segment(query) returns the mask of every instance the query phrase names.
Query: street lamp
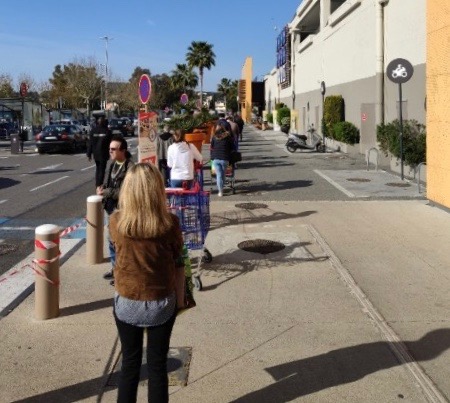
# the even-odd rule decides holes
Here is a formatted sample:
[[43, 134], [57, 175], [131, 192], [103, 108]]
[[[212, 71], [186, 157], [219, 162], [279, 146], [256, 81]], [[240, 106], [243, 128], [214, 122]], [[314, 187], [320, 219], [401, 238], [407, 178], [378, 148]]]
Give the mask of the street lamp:
[[115, 39], [107, 36], [103, 36], [103, 37], [98, 38], [105, 41], [105, 54], [106, 58], [105, 71], [105, 92], [104, 96], [105, 100], [105, 109], [106, 111], [107, 99], [107, 93], [108, 73], [108, 45], [109, 41]]

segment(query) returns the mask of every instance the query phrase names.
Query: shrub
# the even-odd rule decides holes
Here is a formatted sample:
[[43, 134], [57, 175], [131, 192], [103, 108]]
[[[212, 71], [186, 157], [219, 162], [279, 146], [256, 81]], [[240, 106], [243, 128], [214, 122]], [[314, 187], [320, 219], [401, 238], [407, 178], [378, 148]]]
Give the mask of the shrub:
[[327, 96], [324, 101], [324, 120], [325, 132], [326, 136], [330, 137], [334, 139], [335, 137], [333, 129], [336, 123], [341, 122], [345, 120], [345, 110], [344, 101], [343, 97], [339, 95], [333, 96]]
[[[403, 123], [403, 147], [404, 159], [407, 164], [413, 166], [426, 161], [426, 127], [415, 120], [405, 120]], [[377, 141], [379, 142], [380, 148], [387, 157], [389, 152], [397, 158], [400, 158], [400, 121], [397, 119], [392, 122], [387, 124], [382, 124], [377, 126]]]
[[271, 113], [267, 113], [266, 118], [268, 123], [274, 124], [273, 123], [273, 114]]
[[278, 108], [277, 114], [277, 118], [276, 116], [277, 122], [280, 126], [282, 123], [281, 123], [283, 118], [288, 117], [290, 120], [290, 109], [287, 107], [283, 107], [279, 109]]
[[290, 126], [290, 117], [283, 117], [281, 120], [281, 126]]
[[334, 136], [335, 140], [348, 144], [352, 145], [359, 142], [360, 137], [359, 130], [354, 124], [350, 122], [345, 121], [336, 123], [333, 127]]
[[277, 111], [282, 108], [286, 107], [284, 103], [276, 103], [275, 106], [275, 110], [277, 110]]

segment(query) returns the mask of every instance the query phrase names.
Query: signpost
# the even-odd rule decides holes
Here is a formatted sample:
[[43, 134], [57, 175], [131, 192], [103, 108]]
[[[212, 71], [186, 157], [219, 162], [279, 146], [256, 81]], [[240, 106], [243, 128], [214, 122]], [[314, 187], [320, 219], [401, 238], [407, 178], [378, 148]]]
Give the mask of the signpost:
[[398, 58], [391, 61], [388, 65], [386, 71], [387, 77], [394, 83], [398, 84], [399, 96], [399, 111], [400, 133], [400, 149], [401, 171], [401, 179], [404, 180], [404, 166], [403, 143], [403, 125], [402, 102], [402, 85], [410, 80], [414, 73], [414, 69], [412, 65], [407, 59]]
[[27, 95], [28, 91], [28, 86], [26, 82], [22, 82], [20, 85], [20, 89], [19, 91], [21, 98], [22, 119], [20, 131], [19, 135], [20, 139], [21, 150], [23, 153], [23, 142], [25, 138], [25, 133], [24, 106], [24, 99]]
[[150, 78], [147, 74], [143, 74], [140, 78], [139, 83], [139, 89], [138, 93], [140, 102], [145, 106], [144, 111], [139, 112], [138, 121], [139, 161], [142, 162], [146, 162], [156, 164], [157, 119], [158, 115], [154, 112], [147, 112], [147, 104], [150, 99], [152, 91], [152, 87]]

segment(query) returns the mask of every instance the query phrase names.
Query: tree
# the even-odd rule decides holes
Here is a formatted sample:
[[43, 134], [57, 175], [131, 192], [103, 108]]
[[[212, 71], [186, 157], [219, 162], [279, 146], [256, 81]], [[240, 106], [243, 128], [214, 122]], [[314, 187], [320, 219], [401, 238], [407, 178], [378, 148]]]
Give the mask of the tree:
[[176, 89], [172, 85], [172, 81], [170, 77], [166, 74], [159, 74], [151, 77], [152, 87], [152, 95], [149, 102], [150, 108], [155, 110], [159, 110], [163, 109], [167, 106], [172, 105], [179, 99], [180, 95]]
[[197, 74], [193, 71], [191, 67], [186, 64], [176, 64], [176, 68], [172, 72], [171, 78], [173, 87], [179, 89], [183, 92], [189, 92], [189, 90], [193, 90], [198, 84], [198, 78]]
[[189, 66], [198, 68], [199, 72], [200, 82], [200, 102], [203, 107], [203, 76], [205, 68], [209, 70], [213, 66], [215, 66], [215, 55], [212, 49], [213, 45], [208, 43], [204, 41], [193, 41], [189, 47], [186, 55], [186, 59], [189, 65]]
[[235, 112], [238, 110], [237, 98], [238, 90], [238, 80], [233, 80], [225, 78], [222, 78], [220, 83], [218, 84], [217, 89], [218, 92], [221, 93], [225, 101], [226, 109]]
[[222, 78], [220, 82], [217, 87], [217, 91], [222, 94], [225, 104], [225, 108], [227, 105], [227, 98], [228, 98], [231, 86], [231, 80], [226, 78]]
[[9, 98], [13, 96], [14, 92], [13, 86], [12, 83], [13, 82], [12, 77], [8, 74], [0, 74], [0, 98]]

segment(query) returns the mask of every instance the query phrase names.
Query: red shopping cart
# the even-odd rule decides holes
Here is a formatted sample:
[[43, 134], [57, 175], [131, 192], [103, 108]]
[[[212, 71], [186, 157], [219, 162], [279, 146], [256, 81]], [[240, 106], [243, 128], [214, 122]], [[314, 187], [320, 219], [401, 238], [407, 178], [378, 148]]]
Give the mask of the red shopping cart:
[[178, 217], [180, 222], [184, 242], [189, 251], [201, 251], [201, 256], [198, 256], [198, 266], [193, 278], [194, 285], [197, 290], [202, 290], [202, 283], [200, 278], [201, 270], [201, 262], [208, 263], [212, 261], [212, 255], [205, 246], [206, 239], [210, 226], [210, 212], [209, 208], [210, 198], [210, 193], [200, 189], [200, 184], [196, 182], [193, 189], [187, 190], [176, 188], [166, 188], [167, 202], [169, 210]]

